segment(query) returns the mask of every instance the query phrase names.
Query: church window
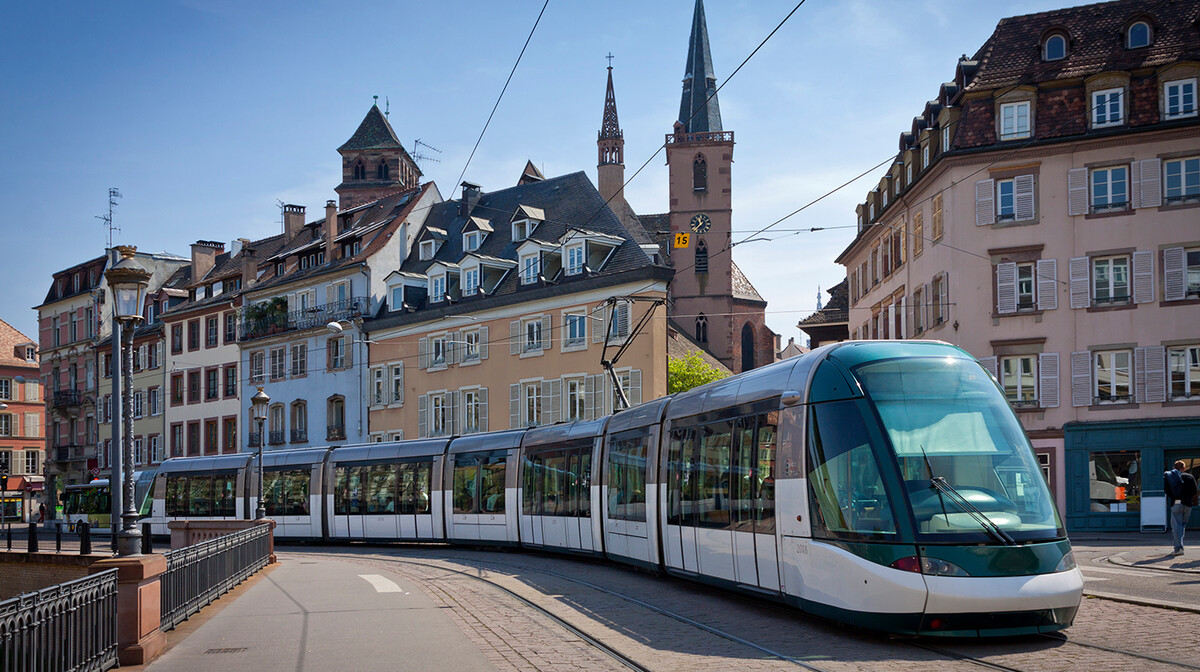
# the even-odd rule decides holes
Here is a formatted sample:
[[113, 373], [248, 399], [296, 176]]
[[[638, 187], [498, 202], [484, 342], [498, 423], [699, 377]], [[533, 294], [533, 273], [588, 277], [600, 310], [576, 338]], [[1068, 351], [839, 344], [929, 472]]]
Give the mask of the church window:
[[695, 258], [695, 273], [708, 273], [708, 253], [707, 246], [704, 240], [700, 240], [697, 246]]
[[389, 179], [389, 167], [385, 161], [381, 160], [377, 167], [377, 179], [381, 180], [385, 180]]
[[755, 368], [755, 354], [754, 350], [755, 340], [755, 332], [754, 327], [749, 323], [745, 323], [742, 329], [741, 340], [741, 347], [742, 371], [747, 371]]
[[695, 334], [697, 342], [702, 343], [708, 343], [707, 328], [707, 317], [701, 312], [696, 319]]
[[693, 187], [695, 191], [705, 191], [707, 188], [707, 169], [705, 159], [703, 155], [697, 155], [693, 163]]
[[360, 159], [360, 161], [356, 162], [353, 169], [353, 179], [360, 180], [365, 179], [366, 175], [366, 171], [365, 166]]

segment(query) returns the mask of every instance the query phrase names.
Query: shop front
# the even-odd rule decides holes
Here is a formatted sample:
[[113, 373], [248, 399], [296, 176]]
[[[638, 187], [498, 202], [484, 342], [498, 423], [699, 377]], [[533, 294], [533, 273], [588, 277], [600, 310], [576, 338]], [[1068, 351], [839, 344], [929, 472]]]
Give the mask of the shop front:
[[[1163, 487], [1163, 472], [1177, 460], [1183, 460], [1188, 470], [1200, 477], [1200, 418], [1166, 418], [1138, 421], [1120, 421], [1100, 423], [1069, 423], [1064, 427], [1067, 487], [1066, 525], [1069, 532], [1092, 531], [1135, 531], [1141, 529], [1142, 494], [1161, 495]], [[1189, 527], [1200, 527], [1200, 506], [1192, 511]]]

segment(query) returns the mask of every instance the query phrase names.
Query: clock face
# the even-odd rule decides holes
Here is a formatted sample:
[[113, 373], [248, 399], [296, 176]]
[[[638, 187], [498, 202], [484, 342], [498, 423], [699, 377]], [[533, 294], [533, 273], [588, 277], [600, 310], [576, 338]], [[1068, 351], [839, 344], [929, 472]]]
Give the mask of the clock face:
[[694, 216], [690, 221], [690, 227], [693, 232], [702, 234], [707, 233], [710, 229], [712, 224], [710, 218], [702, 213]]

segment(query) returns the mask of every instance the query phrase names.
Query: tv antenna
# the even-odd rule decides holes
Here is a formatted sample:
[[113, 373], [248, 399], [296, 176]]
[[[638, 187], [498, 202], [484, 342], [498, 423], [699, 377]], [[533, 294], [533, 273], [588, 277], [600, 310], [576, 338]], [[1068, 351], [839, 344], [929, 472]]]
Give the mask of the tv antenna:
[[419, 148], [424, 147], [429, 150], [438, 154], [442, 153], [440, 150], [423, 142], [418, 137], [413, 143], [414, 150], [410, 157], [415, 161], [423, 161], [440, 162], [440, 159], [422, 153]]
[[113, 244], [113, 232], [121, 230], [113, 224], [113, 208], [118, 205], [115, 199], [123, 197], [118, 188], [114, 187], [108, 189], [108, 210], [107, 215], [99, 215], [95, 217], [103, 221], [107, 230], [107, 248], [112, 248]]
[[390, 112], [390, 98], [385, 95], [385, 108], [384, 115], [385, 113], [385, 118], [389, 116]]
[[281, 200], [277, 198], [276, 201], [277, 207], [279, 210], [279, 220], [281, 234], [282, 233], [286, 234], [286, 221], [284, 215], [284, 211], [285, 203]]

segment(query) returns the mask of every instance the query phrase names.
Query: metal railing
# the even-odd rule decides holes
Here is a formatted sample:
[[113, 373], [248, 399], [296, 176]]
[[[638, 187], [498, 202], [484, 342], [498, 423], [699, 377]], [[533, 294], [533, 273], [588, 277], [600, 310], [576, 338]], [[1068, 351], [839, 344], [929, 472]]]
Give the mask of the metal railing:
[[714, 131], [712, 132], [682, 133], [677, 134], [673, 133], [666, 135], [666, 144], [672, 144], [700, 142], [717, 142], [734, 141], [734, 131]]
[[17, 672], [34, 671], [71, 672], [76, 670], [103, 671], [117, 666], [117, 568], [0, 602], [0, 670]]
[[285, 443], [285, 432], [281, 430], [273, 430], [268, 433], [268, 441], [269, 445], [280, 445]]
[[334, 440], [346, 440], [345, 426], [329, 425], [331, 426], [327, 426], [327, 440], [333, 441]]
[[76, 406], [82, 405], [83, 401], [83, 394], [76, 390], [58, 390], [53, 393], [52, 407], [58, 408]]
[[291, 443], [302, 443], [307, 442], [307, 429], [297, 429], [293, 428], [291, 431]]
[[369, 315], [369, 299], [365, 297], [354, 297], [304, 309], [271, 314], [261, 318], [243, 320], [240, 341], [246, 341], [284, 332], [325, 326], [329, 322]]
[[60, 462], [80, 461], [88, 458], [86, 448], [88, 446], [68, 444], [55, 447], [54, 452], [55, 461]]
[[170, 630], [268, 564], [271, 528], [267, 525], [257, 525], [251, 528], [235, 532], [204, 542], [164, 553], [169, 568], [160, 576], [161, 594], [161, 630]]
[[248, 447], [259, 447], [262, 443], [262, 434], [255, 432], [250, 432], [248, 435], [248, 441], [247, 443]]

